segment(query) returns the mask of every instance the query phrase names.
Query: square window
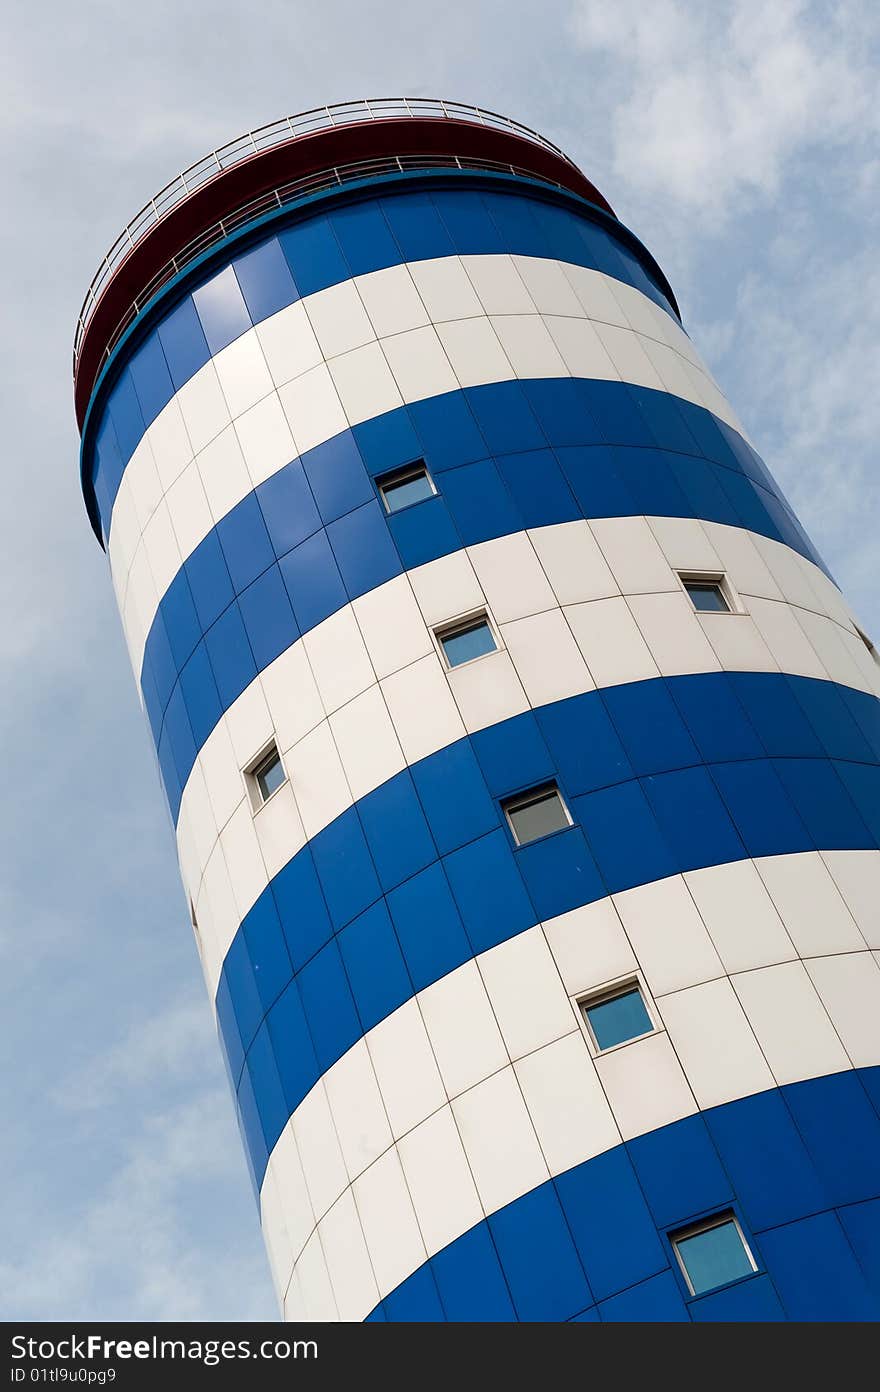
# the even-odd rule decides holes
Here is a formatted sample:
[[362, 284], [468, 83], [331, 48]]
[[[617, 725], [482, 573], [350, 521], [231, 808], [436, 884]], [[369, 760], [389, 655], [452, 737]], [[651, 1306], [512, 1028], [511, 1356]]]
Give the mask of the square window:
[[386, 511], [390, 514], [396, 513], [407, 507], [435, 496], [436, 488], [423, 460], [419, 460], [380, 476], [376, 481]]
[[696, 611], [701, 612], [733, 612], [733, 606], [727, 592], [723, 576], [692, 575], [680, 574], [682, 584]]
[[652, 1033], [656, 1029], [637, 981], [630, 980], [608, 990], [581, 1000], [579, 1005], [596, 1050], [602, 1052]]
[[671, 1235], [672, 1244], [690, 1293], [697, 1296], [733, 1282], [756, 1271], [757, 1267], [735, 1215], [727, 1212]]
[[286, 782], [286, 774], [277, 746], [273, 740], [261, 753], [249, 768], [245, 770], [245, 777], [251, 797], [253, 810], [257, 811]]
[[525, 845], [571, 826], [572, 820], [562, 796], [555, 784], [547, 784], [503, 801], [502, 807], [517, 845]]
[[498, 649], [496, 638], [485, 611], [483, 611], [436, 630], [436, 635], [448, 668], [454, 668]]

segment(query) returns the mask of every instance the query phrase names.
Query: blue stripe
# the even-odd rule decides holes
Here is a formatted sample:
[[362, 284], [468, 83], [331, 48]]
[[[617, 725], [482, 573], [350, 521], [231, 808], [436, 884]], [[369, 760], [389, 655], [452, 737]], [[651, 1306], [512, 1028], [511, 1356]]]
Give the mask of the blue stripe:
[[[257, 675], [299, 637], [353, 599], [413, 567], [472, 544], [528, 528], [586, 518], [643, 515], [694, 517], [742, 527], [783, 542], [821, 565], [797, 520], [776, 492], [761, 460], [740, 436], [706, 410], [665, 393], [610, 383], [566, 378], [504, 383], [451, 393], [384, 414], [336, 437], [286, 466], [238, 504], [184, 563], [162, 600], [146, 641], [141, 683], [172, 815], [178, 817], [181, 794], [199, 751], [222, 715]], [[389, 518], [376, 496], [374, 476], [419, 455], [425, 458], [439, 487], [437, 496]]]
[[[288, 1118], [321, 1075], [366, 1032], [411, 997], [461, 964], [541, 921], [628, 888], [681, 872], [750, 857], [830, 849], [880, 848], [880, 701], [845, 687], [780, 674], [714, 673], [641, 682], [587, 693], [499, 723], [423, 759], [362, 799], [309, 841], [273, 880], [246, 916], [227, 954], [216, 997], [220, 1031], [256, 1182]], [[562, 789], [576, 824], [565, 831], [519, 849], [511, 841], [497, 803], [501, 797], [554, 777]]]
[[175, 394], [210, 358], [251, 327], [301, 298], [358, 275], [393, 265], [445, 255], [501, 252], [556, 258], [600, 271], [638, 289], [678, 320], [656, 276], [654, 262], [628, 230], [575, 198], [549, 189], [533, 189], [528, 197], [509, 191], [481, 190], [484, 181], [463, 173], [454, 178], [463, 187], [429, 193], [395, 192], [303, 219], [291, 213], [291, 224], [208, 276], [148, 333], [119, 375], [96, 427], [94, 459], [83, 475], [92, 480], [104, 536], [109, 535], [112, 508], [125, 467], [146, 429]]
[[[880, 1067], [831, 1075], [764, 1092], [679, 1121], [591, 1159], [536, 1188], [479, 1223], [434, 1256], [385, 1298], [367, 1319], [394, 1321], [565, 1321], [591, 1318], [609, 1322], [873, 1321], [880, 1317], [880, 1118], [870, 1099], [880, 1097]], [[671, 1247], [670, 1233], [704, 1217], [734, 1210], [759, 1268], [755, 1274], [697, 1298], [689, 1295]]]

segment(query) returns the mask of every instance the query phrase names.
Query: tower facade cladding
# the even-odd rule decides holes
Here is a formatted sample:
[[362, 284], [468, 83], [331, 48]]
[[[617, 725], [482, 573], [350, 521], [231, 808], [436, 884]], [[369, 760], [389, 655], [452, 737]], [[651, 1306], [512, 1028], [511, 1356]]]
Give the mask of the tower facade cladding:
[[180, 865], [283, 1313], [291, 1320], [865, 1320], [880, 1314], [880, 794], [880, 668], [874, 650], [685, 331], [664, 273], [582, 173], [545, 139], [505, 118], [451, 103], [395, 100], [328, 108], [266, 127], [211, 155], [152, 200], [107, 256], [83, 306], [74, 353], [84, 495], [111, 575], [176, 834]]

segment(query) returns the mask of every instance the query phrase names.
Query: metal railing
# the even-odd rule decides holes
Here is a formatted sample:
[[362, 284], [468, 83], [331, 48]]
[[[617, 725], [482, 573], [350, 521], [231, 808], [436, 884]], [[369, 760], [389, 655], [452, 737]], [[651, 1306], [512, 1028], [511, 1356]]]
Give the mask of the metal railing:
[[[267, 192], [236, 209], [203, 231], [165, 263], [128, 307], [107, 338], [102, 351], [101, 366], [106, 361], [130, 324], [161, 288], [212, 246], [222, 241], [239, 227], [268, 212], [272, 212], [299, 198], [355, 180], [415, 170], [459, 168], [497, 172], [534, 179], [532, 172], [510, 164], [451, 156], [428, 156], [391, 157], [359, 162], [310, 174]], [[81, 333], [74, 347], [74, 377], [76, 373]]]
[[[418, 118], [443, 120], [460, 119], [512, 133], [548, 150], [571, 164], [564, 152], [530, 128], [500, 114], [469, 105], [435, 99], [406, 97], [361, 100], [318, 108], [295, 116], [283, 118], [243, 135], [213, 151], [176, 176], [136, 214], [107, 252], [88, 288], [78, 318], [74, 342], [73, 359], [75, 374], [85, 330], [103, 293], [119, 266], [148, 232], [193, 192], [230, 168], [269, 149], [324, 130], [375, 120]], [[302, 184], [317, 180], [315, 190], [343, 181], [341, 169], [307, 177]], [[142, 306], [159, 285], [171, 277], [163, 270], [138, 301]], [[189, 247], [170, 263], [173, 275], [199, 252], [188, 255]], [[284, 201], [281, 189], [266, 196], [268, 208]], [[244, 217], [238, 212], [217, 227], [239, 225]], [[451, 157], [437, 159], [438, 166], [451, 166], [458, 162]], [[208, 237], [206, 246], [217, 240], [213, 229], [195, 241]], [[407, 160], [376, 162], [404, 168]], [[418, 167], [432, 167], [430, 156], [418, 161]], [[249, 204], [246, 216], [258, 215]], [[481, 161], [476, 167], [490, 167]], [[299, 185], [296, 192], [308, 191]]]

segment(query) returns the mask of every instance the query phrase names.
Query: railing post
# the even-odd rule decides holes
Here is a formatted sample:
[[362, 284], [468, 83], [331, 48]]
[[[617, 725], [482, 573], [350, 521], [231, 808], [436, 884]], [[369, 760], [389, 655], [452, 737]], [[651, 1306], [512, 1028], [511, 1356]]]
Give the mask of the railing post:
[[[78, 363], [84, 338], [96, 307], [121, 260], [175, 207], [208, 180], [268, 147], [258, 142], [254, 131], [247, 131], [240, 139], [221, 146], [181, 172], [130, 221], [104, 258], [88, 290], [80, 312], [74, 347], [74, 365]], [[441, 98], [400, 98], [377, 99], [365, 98], [355, 102], [321, 106], [298, 118], [288, 115], [263, 130], [271, 131], [270, 146], [304, 134], [359, 120], [358, 112], [373, 122], [385, 115], [452, 120], [459, 116], [489, 127], [512, 131], [568, 160], [567, 156], [544, 137], [508, 117], [465, 104], [448, 102]], [[338, 185], [353, 177], [352, 168], [326, 170], [324, 180]], [[410, 167], [410, 160], [396, 155], [381, 167], [403, 173]], [[189, 248], [165, 264], [177, 273], [190, 261]], [[238, 226], [240, 219], [215, 224], [214, 235], [228, 235], [229, 226]], [[279, 208], [286, 206], [278, 187], [265, 197]], [[471, 165], [454, 155], [446, 162], [462, 169]], [[512, 174], [522, 176], [523, 170], [511, 164], [507, 166]], [[215, 167], [215, 176], [209, 173], [212, 161]], [[316, 182], [314, 175], [308, 182], [310, 187]]]

